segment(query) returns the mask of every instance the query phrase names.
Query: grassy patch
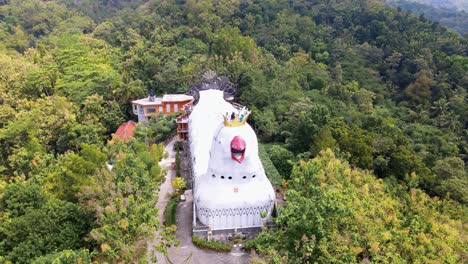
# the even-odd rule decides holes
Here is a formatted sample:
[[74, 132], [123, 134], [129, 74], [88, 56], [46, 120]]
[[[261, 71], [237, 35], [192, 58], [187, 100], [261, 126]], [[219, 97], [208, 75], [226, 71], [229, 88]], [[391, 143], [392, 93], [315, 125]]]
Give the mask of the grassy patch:
[[212, 249], [216, 251], [230, 251], [232, 247], [231, 244], [225, 243], [219, 241], [213, 240], [209, 241], [201, 238], [195, 235], [193, 235], [192, 238], [193, 243], [197, 246], [203, 248]]
[[176, 195], [171, 198], [166, 206], [164, 213], [164, 225], [167, 226], [176, 225], [176, 211], [178, 203], [178, 196]]
[[263, 144], [259, 144], [259, 156], [265, 170], [266, 175], [274, 186], [280, 186], [282, 185], [281, 176], [274, 165], [270, 159], [265, 147]]

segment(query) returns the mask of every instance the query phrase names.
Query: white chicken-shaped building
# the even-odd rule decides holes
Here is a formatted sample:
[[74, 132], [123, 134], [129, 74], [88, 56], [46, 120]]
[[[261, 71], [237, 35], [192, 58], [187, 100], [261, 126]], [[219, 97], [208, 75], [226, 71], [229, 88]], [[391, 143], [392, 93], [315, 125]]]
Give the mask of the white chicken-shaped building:
[[250, 125], [246, 122], [250, 113], [246, 108], [235, 107], [224, 100], [223, 91], [209, 86], [198, 92], [198, 102], [194, 107], [189, 119], [189, 135], [194, 183], [194, 211], [199, 222], [213, 230], [257, 227], [262, 226], [264, 220], [269, 218], [274, 207], [275, 195], [272, 185], [266, 176], [258, 154], [258, 143], [256, 135]]

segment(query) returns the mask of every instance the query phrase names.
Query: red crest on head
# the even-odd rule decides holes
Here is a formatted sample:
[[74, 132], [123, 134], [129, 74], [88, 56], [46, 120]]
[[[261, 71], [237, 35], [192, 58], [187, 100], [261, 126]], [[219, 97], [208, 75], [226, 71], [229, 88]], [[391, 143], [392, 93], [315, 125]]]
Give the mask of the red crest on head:
[[240, 163], [244, 160], [245, 155], [246, 143], [244, 139], [239, 136], [235, 136], [232, 140], [230, 145], [231, 147], [231, 158], [236, 161]]

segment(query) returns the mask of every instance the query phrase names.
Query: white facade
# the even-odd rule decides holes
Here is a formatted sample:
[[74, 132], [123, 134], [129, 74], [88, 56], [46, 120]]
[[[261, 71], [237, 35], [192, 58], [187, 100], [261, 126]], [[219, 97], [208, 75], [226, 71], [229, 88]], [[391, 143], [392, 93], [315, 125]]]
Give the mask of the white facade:
[[144, 107], [142, 105], [138, 105], [134, 104], [133, 106], [132, 104], [134, 114], [138, 116], [138, 122], [148, 122], [148, 117], [145, 113], [144, 111]]
[[[272, 186], [266, 176], [261, 162], [258, 155], [258, 145], [257, 138], [252, 128], [247, 124], [233, 127], [225, 126], [223, 115], [238, 111], [223, 99], [223, 92], [218, 90], [200, 91], [200, 100], [194, 107], [189, 120], [189, 136], [192, 159], [192, 165], [194, 180], [194, 199], [196, 215], [201, 223], [208, 226], [213, 230], [261, 226], [264, 219], [269, 217], [274, 206], [275, 194]], [[244, 145], [243, 160], [234, 160], [231, 145], [235, 137], [242, 141]], [[261, 217], [262, 212], [266, 213], [266, 218]]]

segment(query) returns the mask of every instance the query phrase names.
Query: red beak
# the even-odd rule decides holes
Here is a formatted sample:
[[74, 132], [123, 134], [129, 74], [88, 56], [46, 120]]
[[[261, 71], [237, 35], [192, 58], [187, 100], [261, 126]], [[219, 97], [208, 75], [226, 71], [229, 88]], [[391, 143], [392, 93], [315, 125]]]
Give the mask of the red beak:
[[240, 136], [235, 136], [232, 140], [230, 146], [231, 144], [231, 158], [236, 161], [240, 163], [244, 160], [245, 155], [246, 143]]

